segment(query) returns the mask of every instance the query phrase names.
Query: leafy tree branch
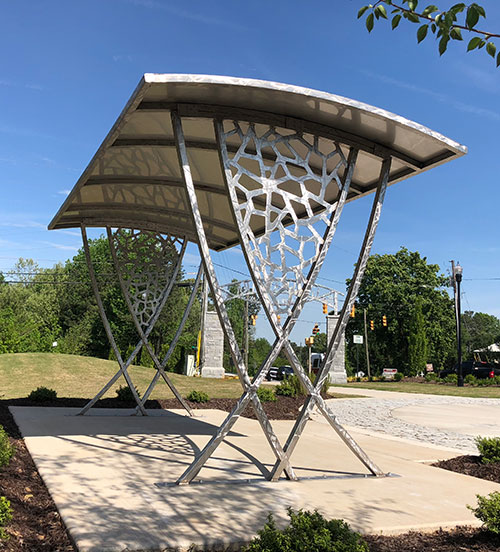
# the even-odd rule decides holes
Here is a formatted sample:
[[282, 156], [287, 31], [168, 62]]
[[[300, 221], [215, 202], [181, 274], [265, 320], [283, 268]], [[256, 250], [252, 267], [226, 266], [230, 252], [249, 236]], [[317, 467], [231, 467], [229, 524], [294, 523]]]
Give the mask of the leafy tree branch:
[[378, 0], [373, 4], [365, 5], [358, 11], [358, 19], [366, 16], [365, 22], [368, 32], [372, 32], [376, 20], [382, 19], [389, 20], [386, 6], [392, 7], [391, 14], [391, 22], [392, 30], [395, 30], [403, 19], [415, 24], [420, 24], [416, 34], [418, 43], [422, 42], [429, 34], [433, 34], [438, 41], [438, 49], [441, 56], [447, 50], [450, 40], [463, 41], [462, 30], [475, 35], [468, 41], [467, 51], [478, 50], [482, 49], [496, 61], [496, 67], [500, 66], [500, 55], [493, 40], [495, 38], [500, 38], [500, 34], [494, 33], [477, 28], [480, 18], [486, 18], [485, 8], [476, 3], [467, 4], [463, 3], [458, 3], [443, 11], [436, 5], [429, 5], [418, 11], [418, 0], [401, 0], [401, 4], [388, 0]]

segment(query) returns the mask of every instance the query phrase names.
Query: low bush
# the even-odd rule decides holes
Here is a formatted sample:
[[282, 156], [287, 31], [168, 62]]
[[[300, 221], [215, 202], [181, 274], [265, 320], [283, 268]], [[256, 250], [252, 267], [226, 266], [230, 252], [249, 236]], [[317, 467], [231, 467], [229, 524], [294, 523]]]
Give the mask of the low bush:
[[[121, 386], [116, 390], [116, 394], [119, 401], [125, 403], [134, 403], [135, 405], [135, 399], [131, 390], [129, 386], [128, 385], [126, 386]], [[140, 394], [137, 388], [135, 387], [136, 393], [140, 398]]]
[[433, 382], [437, 381], [438, 378], [436, 373], [432, 372], [430, 372], [425, 375], [425, 381], [428, 382]]
[[352, 530], [346, 522], [336, 519], [328, 520], [316, 511], [312, 512], [303, 510], [295, 511], [289, 508], [288, 513], [290, 520], [289, 525], [282, 530], [278, 529], [272, 515], [269, 514], [267, 522], [259, 533], [243, 551], [248, 552], [300, 552], [304, 551], [325, 552], [368, 552], [368, 546], [361, 536]]
[[477, 380], [477, 385], [482, 387], [485, 386], [490, 386], [494, 384], [494, 379], [490, 378], [480, 378], [478, 379]]
[[4, 466], [8, 465], [15, 451], [14, 447], [10, 443], [8, 436], [3, 427], [0, 424], [0, 468], [4, 467]]
[[475, 442], [481, 456], [481, 460], [484, 464], [495, 463], [500, 463], [500, 437], [482, 437], [478, 436], [475, 440]]
[[208, 394], [202, 391], [194, 390], [192, 390], [186, 397], [189, 401], [197, 403], [204, 403], [209, 401], [209, 397]]
[[458, 378], [457, 374], [449, 374], [444, 378], [444, 382], [447, 383], [457, 384]]
[[9, 501], [5, 496], [0, 496], [0, 539], [6, 539], [9, 537], [5, 531], [4, 527], [11, 521], [12, 517], [12, 509]]
[[277, 399], [274, 390], [268, 387], [261, 387], [257, 390], [257, 394], [261, 402], [275, 402]]
[[[330, 386], [329, 378], [327, 377], [321, 388], [321, 393], [326, 395]], [[309, 376], [309, 378], [313, 384], [314, 386], [317, 376], [318, 375], [311, 372], [308, 376]], [[307, 390], [303, 388], [303, 394], [307, 394]]]
[[500, 534], [500, 492], [496, 491], [486, 496], [476, 495], [477, 497], [478, 504], [476, 508], [472, 508], [471, 506], [467, 506], [474, 514], [477, 518], [483, 522], [487, 529], [496, 534]]
[[471, 385], [475, 385], [477, 383], [477, 379], [474, 375], [470, 374], [467, 374], [464, 379], [464, 383]]
[[400, 372], [396, 372], [394, 375], [394, 380], [395, 382], [399, 382], [403, 379], [404, 375]]
[[286, 378], [280, 382], [275, 391], [276, 395], [291, 397], [296, 397], [305, 394], [299, 379], [295, 374]]
[[42, 386], [34, 390], [28, 395], [28, 399], [37, 402], [48, 402], [57, 399], [57, 393], [55, 390]]

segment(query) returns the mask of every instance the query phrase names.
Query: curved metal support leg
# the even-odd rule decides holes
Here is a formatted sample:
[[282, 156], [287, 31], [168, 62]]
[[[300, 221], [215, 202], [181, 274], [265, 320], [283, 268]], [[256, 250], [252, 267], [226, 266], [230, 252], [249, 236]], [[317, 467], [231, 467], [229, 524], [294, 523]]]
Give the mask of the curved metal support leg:
[[[222, 293], [218, 284], [211, 258], [196, 195], [186, 150], [181, 120], [177, 113], [172, 112], [172, 120], [176, 142], [179, 161], [193, 221], [198, 237], [198, 244], [205, 272], [225, 335], [230, 347], [231, 354], [237, 368], [239, 377], [245, 392], [218, 431], [201, 452], [191, 465], [179, 479], [177, 484], [185, 484], [190, 483], [200, 470], [213, 452], [220, 444], [249, 402], [252, 401], [257, 416], [276, 458], [281, 461], [283, 457], [283, 450], [263, 410], [254, 405], [260, 402], [256, 394], [257, 389], [251, 383], [224, 305]], [[289, 478], [296, 478], [291, 466], [286, 465], [284, 469]], [[287, 464], [286, 460], [282, 463]]]
[[[159, 360], [149, 342], [148, 338], [156, 323], [170, 294], [177, 277], [182, 261], [186, 247], [188, 241], [184, 240], [173, 271], [166, 288], [164, 289], [157, 307], [148, 323], [146, 330], [144, 331], [138, 319], [131, 301], [129, 292], [123, 278], [122, 272], [112, 234], [111, 229], [107, 226], [107, 235], [113, 260], [118, 276], [121, 289], [130, 313], [133, 319], [137, 331], [140, 337], [142, 344], [146, 348], [152, 359], [158, 372], [171, 390], [174, 395], [191, 417], [193, 414], [192, 410], [180, 394], [166, 373], [162, 364]], [[143, 405], [145, 401], [140, 403]]]
[[[288, 459], [293, 452], [315, 405], [319, 405], [320, 409], [334, 429], [354, 453], [374, 475], [380, 476], [384, 475], [381, 469], [371, 461], [345, 429], [337, 423], [335, 417], [323, 402], [318, 399], [322, 386], [327, 378], [335, 354], [338, 349], [342, 335], [348, 320], [349, 315], [357, 295], [367, 264], [381, 212], [390, 171], [391, 159], [385, 159], [382, 165], [381, 174], [364, 240], [349, 289], [337, 324], [329, 344], [324, 361], [314, 387], [315, 392], [308, 397], [284, 447]], [[277, 480], [283, 470], [283, 463], [279, 460], [272, 470], [272, 480]]]
[[[110, 388], [120, 375], [123, 375], [128, 385], [137, 404], [137, 407], [142, 415], [148, 415], [143, 406], [127, 371], [132, 359], [124, 363], [120, 352], [113, 335], [111, 329], [102, 301], [89, 249], [87, 234], [84, 225], [81, 225], [81, 229], [83, 244], [91, 282], [101, 318], [109, 341], [115, 353], [120, 369], [110, 381], [83, 409], [77, 415], [84, 415], [97, 401]], [[140, 348], [139, 346], [136, 348], [137, 352]]]
[[[184, 313], [176, 333], [164, 358], [161, 363], [162, 368], [164, 369], [170, 358], [183, 331], [197, 294], [203, 272], [201, 263], [194, 283], [193, 288]], [[142, 398], [142, 403], [145, 404], [153, 390], [161, 374], [158, 369], [153, 379]]]
[[[253, 384], [259, 386], [272, 363], [283, 346], [294, 370], [311, 397], [309, 402], [313, 403], [318, 402], [323, 413], [327, 416], [330, 423], [358, 456], [371, 470], [374, 465], [352, 439], [349, 435], [338, 423], [309, 379], [297, 358], [288, 340], [290, 332], [308, 296], [310, 289], [320, 270], [327, 252], [332, 240], [346, 200], [357, 156], [357, 150], [351, 149], [347, 163], [347, 167], [344, 175], [339, 199], [322, 242], [321, 247], [312, 265], [301, 292], [296, 300], [291, 313], [284, 326], [280, 327], [277, 323], [275, 308], [262, 283], [256, 276], [257, 270], [250, 248], [247, 235], [240, 229], [240, 239], [247, 262], [251, 269], [252, 277], [256, 288], [277, 339], [270, 354], [263, 365]], [[224, 139], [224, 134], [221, 121], [217, 121], [215, 127], [223, 168], [225, 172], [226, 189], [231, 197], [233, 207], [238, 204], [234, 185], [228, 185], [235, 178], [232, 173]], [[238, 227], [242, 230], [244, 223], [236, 210], [233, 214]]]

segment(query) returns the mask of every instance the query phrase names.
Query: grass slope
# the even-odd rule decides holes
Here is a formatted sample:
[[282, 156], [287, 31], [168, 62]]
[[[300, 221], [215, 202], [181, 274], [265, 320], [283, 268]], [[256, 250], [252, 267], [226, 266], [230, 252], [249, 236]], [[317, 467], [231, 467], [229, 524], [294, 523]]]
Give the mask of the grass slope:
[[400, 392], [421, 394], [444, 395], [481, 398], [500, 398], [500, 387], [464, 387], [460, 388], [452, 385], [448, 385], [407, 382], [353, 382], [348, 384], [336, 385], [333, 387], [343, 387], [352, 389], [359, 388], [370, 389], [384, 391]]
[[[17, 354], [0, 354], [0, 399], [24, 398], [34, 389], [40, 386], [48, 387], [56, 390], [59, 397], [92, 398], [109, 380], [118, 370], [118, 362], [88, 357], [51, 353], [21, 353]], [[206, 392], [211, 398], [235, 398], [241, 395], [242, 389], [238, 379], [217, 380], [205, 378], [196, 378], [168, 373], [169, 376], [181, 394], [185, 396], [193, 389]], [[155, 369], [139, 366], [132, 366], [129, 370], [133, 383], [143, 394], [155, 373]], [[161, 377], [151, 398], [172, 399], [173, 395]], [[103, 396], [116, 397], [115, 390], [126, 382], [121, 375], [116, 384]]]

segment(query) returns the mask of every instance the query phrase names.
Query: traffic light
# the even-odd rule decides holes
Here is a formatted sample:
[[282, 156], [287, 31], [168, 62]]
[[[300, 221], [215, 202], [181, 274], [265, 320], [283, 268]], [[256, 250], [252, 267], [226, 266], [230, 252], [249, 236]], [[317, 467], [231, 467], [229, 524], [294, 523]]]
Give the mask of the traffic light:
[[278, 313], [277, 318], [278, 323], [282, 322], [281, 321], [281, 317]]
[[319, 325], [317, 324], [316, 323], [312, 331], [313, 335], [315, 335], [319, 333], [320, 331]]
[[328, 305], [325, 303], [324, 302], [322, 306], [323, 310], [323, 314], [328, 314]]
[[370, 328], [373, 332], [374, 328], [374, 320], [370, 320]]
[[382, 319], [382, 323], [384, 327], [387, 327], [387, 319], [386, 315], [383, 315]]
[[355, 306], [353, 303], [352, 308], [350, 313], [350, 317], [352, 318], [355, 318]]
[[251, 317], [251, 322], [254, 327], [256, 324], [257, 316], [256, 314], [252, 314]]

